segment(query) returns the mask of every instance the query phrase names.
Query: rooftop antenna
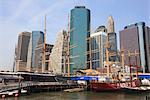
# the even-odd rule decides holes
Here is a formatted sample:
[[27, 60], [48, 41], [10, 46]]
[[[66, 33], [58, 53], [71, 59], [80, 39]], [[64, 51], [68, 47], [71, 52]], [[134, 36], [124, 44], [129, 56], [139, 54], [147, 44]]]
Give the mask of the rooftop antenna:
[[75, 6], [85, 6], [85, 1], [83, 0], [77, 0], [79, 1], [75, 2]]

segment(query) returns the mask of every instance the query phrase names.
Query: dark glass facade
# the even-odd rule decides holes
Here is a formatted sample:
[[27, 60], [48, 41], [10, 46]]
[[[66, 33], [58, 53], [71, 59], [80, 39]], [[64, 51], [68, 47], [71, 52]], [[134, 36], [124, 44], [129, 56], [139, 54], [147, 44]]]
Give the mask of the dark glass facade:
[[[35, 54], [35, 51], [38, 46], [39, 46], [40, 44], [42, 49], [44, 45], [43, 46], [44, 42], [44, 33], [40, 31], [32, 31], [31, 37], [29, 45], [28, 54], [27, 66], [29, 71], [31, 71], [31, 68], [35, 70], [35, 67], [38, 65], [35, 65], [35, 58], [40, 58], [40, 54]], [[39, 53], [41, 51], [40, 49]]]
[[108, 37], [110, 46], [109, 51], [111, 53], [116, 53], [116, 55], [113, 55], [110, 57], [109, 58], [110, 61], [117, 61], [117, 38], [116, 33], [108, 33]]
[[[150, 50], [149, 46], [150, 48], [150, 41], [149, 43], [150, 38], [150, 34], [149, 29], [150, 28], [146, 27], [144, 22], [139, 22], [141, 23], [138, 23], [128, 26], [125, 27], [124, 30], [120, 31], [120, 45], [121, 49], [124, 49], [125, 51], [125, 64], [128, 65], [129, 65], [129, 57], [127, 55], [129, 50], [132, 53], [134, 53], [136, 49], [137, 54], [138, 52], [139, 54], [137, 56], [137, 60], [138, 66], [140, 66], [142, 71], [145, 72], [149, 72], [150, 70], [148, 70], [150, 67], [149, 61], [150, 57], [149, 55]], [[135, 65], [136, 61], [135, 56], [132, 56], [130, 57], [131, 65]]]
[[29, 46], [30, 36], [31, 33], [27, 32], [21, 32], [23, 33], [19, 34], [18, 41], [17, 54], [17, 60], [20, 60], [24, 62], [27, 62], [28, 46]]
[[30, 32], [23, 32], [19, 34], [18, 41], [18, 45], [16, 51], [16, 71], [26, 71], [27, 58], [28, 54], [28, 49], [30, 40], [31, 34]]
[[40, 31], [33, 31], [32, 34], [32, 67], [36, 66], [35, 65], [34, 62], [35, 56], [37, 56], [38, 58], [39, 55], [35, 55], [35, 48], [39, 45], [44, 43], [44, 33]]
[[[39, 44], [41, 45], [36, 46], [35, 50], [34, 53], [35, 51], [34, 60], [34, 66], [36, 69], [35, 70], [40, 72], [42, 69], [42, 63], [43, 49], [43, 44]], [[48, 71], [49, 61], [49, 57], [53, 47], [54, 46], [50, 44], [46, 44], [46, 48], [45, 53], [46, 51], [45, 60], [45, 69], [43, 70]]]
[[146, 62], [148, 67], [146, 67], [145, 71], [146, 69], [149, 73], [150, 71], [150, 28], [146, 26], [144, 30], [145, 30], [145, 36], [144, 34], [145, 42], [144, 40], [145, 44], [144, 44], [146, 51], [145, 50], [146, 53]]
[[74, 72], [72, 71], [77, 70], [87, 68], [87, 52], [88, 48], [87, 43], [87, 39], [90, 35], [90, 10], [85, 8], [84, 6], [76, 6], [75, 8], [71, 10], [70, 28], [70, 62], [71, 72]]

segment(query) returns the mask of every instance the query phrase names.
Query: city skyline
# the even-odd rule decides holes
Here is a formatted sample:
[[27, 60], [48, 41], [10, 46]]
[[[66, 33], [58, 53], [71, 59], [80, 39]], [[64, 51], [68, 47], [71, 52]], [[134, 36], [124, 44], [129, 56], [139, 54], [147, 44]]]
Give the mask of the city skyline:
[[[7, 0], [0, 0], [0, 6], [1, 4], [0, 11], [0, 43], [0, 70], [12, 70], [14, 54], [15, 52], [15, 43], [17, 46], [17, 41], [18, 35], [20, 32], [27, 31], [31, 32], [32, 31], [44, 31], [44, 15], [47, 14], [47, 42], [55, 44], [54, 43], [56, 39], [56, 35], [59, 31], [63, 29], [67, 29], [68, 17], [69, 11], [77, 5], [82, 5], [91, 10], [91, 26], [92, 30], [95, 30], [98, 26], [103, 25], [107, 26], [107, 19], [109, 15], [112, 15], [114, 19], [115, 25], [115, 31], [118, 37], [118, 35], [120, 30], [121, 30], [127, 25], [134, 23], [144, 21], [149, 27], [150, 25], [150, 14], [150, 10], [149, 1], [147, 0], [140, 1], [136, 0], [131, 1], [129, 0], [124, 1], [114, 0], [96, 0], [93, 2], [89, 0], [80, 2], [82, 0], [72, 0], [68, 1], [64, 0], [57, 2], [59, 1], [51, 0], [41, 0], [43, 1], [38, 0], [34, 2], [33, 0], [17, 0], [13, 1]], [[128, 4], [128, 7], [124, 6]], [[6, 44], [4, 46], [4, 43], [8, 43]], [[119, 39], [116, 40], [119, 41]]]

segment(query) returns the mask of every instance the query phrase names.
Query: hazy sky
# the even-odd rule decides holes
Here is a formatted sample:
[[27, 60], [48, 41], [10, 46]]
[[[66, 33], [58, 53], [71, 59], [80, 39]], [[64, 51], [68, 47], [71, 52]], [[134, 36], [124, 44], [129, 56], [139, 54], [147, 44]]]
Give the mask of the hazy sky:
[[74, 6], [79, 5], [83, 5], [90, 9], [91, 11], [91, 26], [92, 30], [95, 30], [98, 26], [107, 24], [107, 19], [109, 15], [112, 15], [114, 19], [115, 23], [115, 30], [118, 37], [119, 31], [120, 30], [121, 30], [127, 25], [138, 22], [142, 21], [146, 22], [146, 25], [150, 26], [150, 0], [0, 0], [0, 70], [11, 70], [13, 65], [14, 55], [15, 44], [17, 44], [18, 35], [20, 32], [27, 31], [31, 32], [32, 31], [39, 31], [37, 30], [43, 31], [44, 27], [44, 15], [47, 14], [47, 42], [50, 43], [54, 44], [56, 37], [57, 33], [61, 30], [67, 28], [68, 19], [68, 15], [70, 11]]

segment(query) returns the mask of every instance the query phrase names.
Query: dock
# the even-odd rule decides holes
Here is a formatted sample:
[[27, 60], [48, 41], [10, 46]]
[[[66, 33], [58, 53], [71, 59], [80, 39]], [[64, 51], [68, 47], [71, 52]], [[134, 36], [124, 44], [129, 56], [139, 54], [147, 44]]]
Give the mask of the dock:
[[15, 83], [17, 84], [9, 84], [1, 86], [0, 91], [0, 95], [1, 97], [14, 96], [17, 94], [18, 94], [17, 97], [18, 95], [27, 94], [39, 92], [43, 92], [46, 91], [44, 92], [55, 91], [62, 91], [66, 89], [69, 89], [65, 91], [73, 92], [78, 91], [82, 91], [85, 89], [83, 88], [79, 88], [77, 87], [82, 87], [76, 83], [71, 83], [55, 82], [22, 82], [21, 84]]

